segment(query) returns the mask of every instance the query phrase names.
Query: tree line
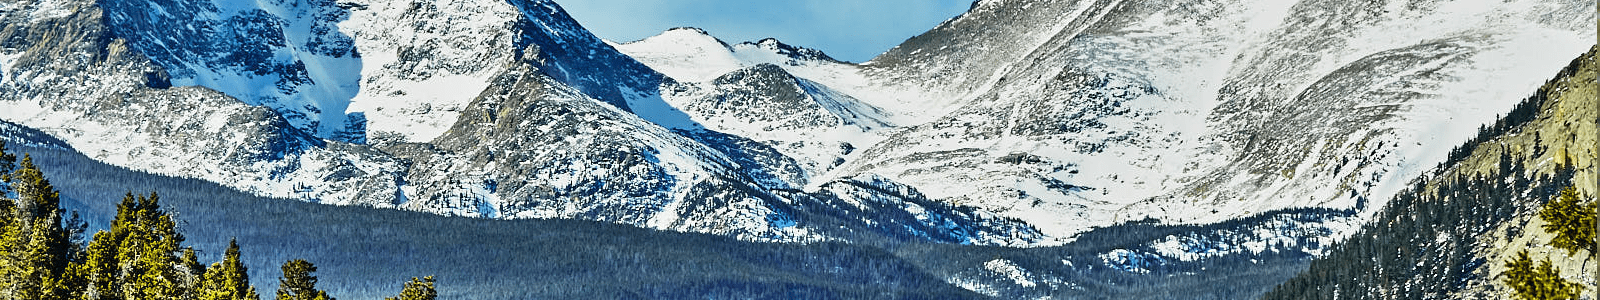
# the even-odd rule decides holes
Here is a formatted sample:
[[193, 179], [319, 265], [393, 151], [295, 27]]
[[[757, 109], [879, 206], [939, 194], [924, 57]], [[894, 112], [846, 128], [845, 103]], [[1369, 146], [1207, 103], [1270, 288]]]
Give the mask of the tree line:
[[[194, 248], [183, 245], [184, 240], [173, 215], [163, 209], [157, 193], [138, 195], [129, 192], [122, 199], [108, 229], [96, 232], [85, 242], [84, 236], [87, 226], [77, 215], [61, 208], [60, 194], [34, 163], [31, 156], [25, 155], [20, 159], [6, 151], [4, 142], [0, 141], [0, 205], [0, 297], [12, 299], [73, 300], [166, 299], [199, 300], [260, 300], [260, 295], [250, 283], [247, 268], [241, 260], [241, 251], [236, 242], [230, 241], [221, 261], [206, 265], [199, 262]], [[305, 260], [294, 259], [284, 262], [274, 300], [333, 300], [326, 292], [317, 288], [316, 266]], [[437, 296], [432, 276], [403, 283], [400, 295], [388, 299], [407, 300], [433, 299]]]

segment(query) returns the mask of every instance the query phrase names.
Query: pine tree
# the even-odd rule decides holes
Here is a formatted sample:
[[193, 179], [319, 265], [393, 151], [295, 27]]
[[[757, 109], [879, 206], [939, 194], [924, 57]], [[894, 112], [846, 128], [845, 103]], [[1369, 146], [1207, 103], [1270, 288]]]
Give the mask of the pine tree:
[[180, 282], [180, 295], [183, 295], [185, 299], [194, 299], [198, 297], [198, 293], [206, 266], [198, 261], [196, 251], [191, 247], [184, 247], [179, 258], [178, 270], [181, 275]]
[[8, 152], [4, 141], [0, 141], [0, 198], [6, 195], [9, 190], [10, 175], [16, 167], [17, 158]]
[[283, 276], [280, 280], [280, 285], [276, 293], [275, 300], [334, 300], [323, 291], [315, 289], [317, 278], [310, 274], [318, 270], [313, 264], [307, 261], [299, 259], [295, 259], [286, 262], [282, 267]]
[[1580, 198], [1575, 188], [1566, 187], [1540, 210], [1540, 217], [1547, 223], [1542, 226], [1544, 230], [1557, 235], [1551, 240], [1551, 245], [1568, 251], [1569, 256], [1580, 250], [1589, 250], [1593, 256], [1596, 249], [1595, 233], [1597, 206], [1600, 202], [1590, 201], [1586, 204], [1581, 203]]
[[123, 263], [119, 258], [120, 247], [133, 231], [134, 223], [140, 213], [137, 199], [131, 192], [126, 194], [122, 201], [117, 205], [118, 210], [108, 231], [101, 231], [94, 234], [86, 248], [85, 259], [79, 268], [88, 278], [89, 283], [85, 295], [85, 299], [102, 300], [122, 299], [121, 287], [124, 281], [122, 270]]
[[25, 155], [20, 164], [6, 179], [17, 196], [12, 205], [5, 206], [10, 210], [4, 229], [0, 234], [0, 254], [5, 254], [0, 259], [0, 295], [23, 299], [65, 299], [74, 298], [78, 291], [72, 288], [71, 284], [82, 280], [69, 271], [69, 263], [77, 259], [78, 247], [74, 240], [77, 230], [81, 230], [75, 219], [63, 220], [63, 212], [59, 207], [59, 194], [32, 161], [31, 156]]
[[1577, 299], [1582, 290], [1582, 286], [1567, 281], [1561, 277], [1548, 258], [1542, 260], [1536, 269], [1533, 263], [1524, 249], [1512, 260], [1506, 262], [1507, 271], [1503, 273], [1505, 283], [1515, 291], [1514, 296], [1520, 299], [1535, 300]]
[[191, 298], [197, 282], [199, 263], [193, 261], [192, 253], [184, 253], [187, 258], [179, 257], [180, 252], [192, 252], [180, 247], [185, 238], [178, 232], [172, 216], [161, 209], [159, 195], [153, 192], [147, 196], [136, 196], [129, 192], [118, 205], [118, 211], [108, 231], [102, 231], [95, 234], [86, 248], [82, 262], [75, 269], [84, 274], [86, 280], [84, 298], [99, 300], [132, 299], [172, 299]]
[[419, 279], [414, 277], [408, 282], [404, 283], [401, 293], [396, 297], [385, 298], [387, 300], [432, 300], [436, 299], [437, 295], [435, 288], [435, 281], [432, 275]]
[[214, 263], [211, 267], [206, 270], [198, 295], [200, 300], [256, 300], [260, 298], [254, 287], [250, 285], [247, 269], [240, 259], [240, 249], [236, 242], [231, 239], [228, 247], [221, 262]]
[[158, 194], [152, 193], [146, 197], [139, 197], [128, 237], [121, 242], [123, 250], [119, 255], [119, 261], [124, 264], [132, 264], [131, 271], [122, 275], [125, 280], [122, 289], [126, 299], [156, 299], [180, 296], [185, 289], [179, 279], [180, 274], [176, 267], [180, 263], [177, 254], [184, 239], [176, 230], [176, 225], [171, 215], [161, 210]]

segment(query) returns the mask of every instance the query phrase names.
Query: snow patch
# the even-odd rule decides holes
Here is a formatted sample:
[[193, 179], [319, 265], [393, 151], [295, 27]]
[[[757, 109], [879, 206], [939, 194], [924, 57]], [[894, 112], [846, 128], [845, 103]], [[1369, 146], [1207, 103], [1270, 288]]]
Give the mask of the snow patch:
[[1031, 280], [1032, 274], [1015, 263], [1009, 260], [1003, 259], [995, 259], [984, 263], [984, 268], [991, 271], [998, 273], [1011, 280], [1016, 284], [1025, 288], [1032, 288], [1039, 285]]

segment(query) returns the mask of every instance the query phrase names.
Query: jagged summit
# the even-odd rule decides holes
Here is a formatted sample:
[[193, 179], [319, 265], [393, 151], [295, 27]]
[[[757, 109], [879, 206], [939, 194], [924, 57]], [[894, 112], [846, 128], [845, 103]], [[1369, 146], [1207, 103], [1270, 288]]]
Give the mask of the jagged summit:
[[[735, 52], [744, 53], [750, 55], [771, 53], [786, 58], [787, 63], [796, 64], [805, 61], [814, 61], [839, 62], [826, 54], [820, 50], [790, 45], [782, 42], [775, 38], [765, 38], [755, 42], [744, 42], [733, 46]], [[766, 58], [765, 61], [770, 62], [776, 61], [770, 58]], [[750, 60], [758, 60], [752, 59], [746, 58]]]
[[770, 38], [730, 45], [702, 29], [690, 27], [680, 27], [667, 30], [657, 35], [636, 41], [612, 45], [618, 50], [678, 81], [703, 82], [735, 70], [765, 63], [791, 67], [800, 67], [827, 64], [848, 64], [836, 60], [819, 50], [785, 44], [774, 38]]

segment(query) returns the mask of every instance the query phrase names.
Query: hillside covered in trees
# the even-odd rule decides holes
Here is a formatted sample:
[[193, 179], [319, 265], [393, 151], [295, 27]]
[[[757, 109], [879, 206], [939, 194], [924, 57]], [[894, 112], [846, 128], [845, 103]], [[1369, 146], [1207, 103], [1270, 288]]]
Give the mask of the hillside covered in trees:
[[[126, 194], [116, 205], [116, 211], [108, 228], [84, 237], [87, 226], [77, 215], [62, 208], [60, 194], [28, 154], [19, 159], [6, 151], [5, 142], [0, 141], [0, 197], [0, 225], [0, 297], [8, 299], [90, 299], [94, 300], [153, 299], [252, 300], [262, 298], [251, 283], [247, 267], [242, 263], [240, 246], [230, 241], [220, 261], [207, 265], [200, 263], [195, 248], [186, 246], [174, 215], [164, 210], [157, 192], [142, 195]], [[315, 266], [308, 261], [297, 259], [283, 263], [281, 283], [271, 300], [334, 300], [316, 285]], [[404, 284], [399, 297], [388, 299], [419, 300], [436, 298], [433, 279], [430, 275], [425, 281], [414, 279]]]
[[1356, 234], [1337, 245], [1331, 253], [1312, 262], [1309, 269], [1268, 293], [1263, 299], [1577, 299], [1580, 292], [1591, 295], [1596, 291], [1595, 207], [1597, 191], [1596, 144], [1597, 109], [1595, 48], [1591, 48], [1495, 124], [1482, 127], [1478, 136], [1450, 153], [1450, 158], [1428, 177], [1416, 179], [1408, 190], [1396, 196]]
[[[255, 197], [223, 186], [196, 180], [148, 174], [97, 162], [35, 130], [0, 122], [0, 139], [13, 141], [13, 153], [27, 153], [60, 191], [61, 208], [79, 213], [88, 231], [110, 230], [122, 199], [129, 195], [157, 193], [161, 210], [171, 215], [185, 247], [196, 249], [196, 262], [223, 262], [232, 241], [241, 248], [239, 260], [262, 298], [271, 298], [280, 285], [282, 264], [299, 258], [316, 264], [317, 289], [340, 299], [378, 299], [395, 296], [400, 289], [428, 283], [421, 275], [433, 275], [439, 299], [618, 298], [895, 298], [934, 299], [995, 298], [1162, 299], [1236, 299], [1253, 297], [1304, 268], [1329, 231], [1320, 224], [1348, 219], [1354, 211], [1311, 209], [1275, 211], [1221, 223], [1202, 225], [1166, 225], [1138, 222], [1096, 229], [1063, 246], [1025, 248], [883, 241], [864, 243], [825, 242], [801, 244], [747, 242], [723, 236], [655, 230], [602, 222], [557, 219], [489, 220]], [[1285, 235], [1253, 252], [1229, 246], [1230, 241], [1259, 238], [1240, 233], [1267, 232]], [[1181, 259], [1155, 248], [1170, 242], [1182, 242], [1206, 255]]]

